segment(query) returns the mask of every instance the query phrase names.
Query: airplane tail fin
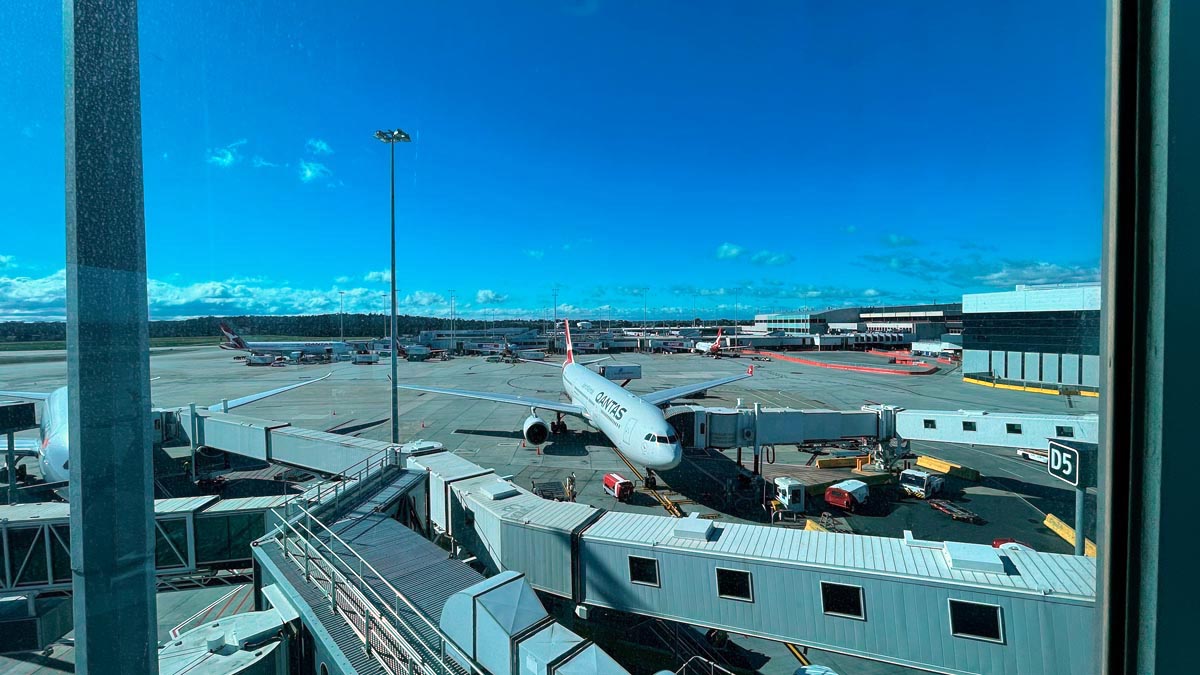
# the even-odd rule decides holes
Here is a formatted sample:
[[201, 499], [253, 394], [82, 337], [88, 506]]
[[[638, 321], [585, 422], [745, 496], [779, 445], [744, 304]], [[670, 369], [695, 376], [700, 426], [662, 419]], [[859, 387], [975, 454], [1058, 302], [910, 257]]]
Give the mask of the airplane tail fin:
[[754, 372], [754, 365], [750, 365], [747, 370], [746, 374], [749, 376], [753, 376]]
[[569, 319], [564, 318], [564, 325], [566, 348], [566, 359], [563, 365], [575, 362], [569, 324]]
[[221, 347], [237, 349], [246, 349], [246, 342], [239, 336], [225, 323], [221, 322], [219, 325], [220, 329], [227, 341], [227, 346], [223, 345]]

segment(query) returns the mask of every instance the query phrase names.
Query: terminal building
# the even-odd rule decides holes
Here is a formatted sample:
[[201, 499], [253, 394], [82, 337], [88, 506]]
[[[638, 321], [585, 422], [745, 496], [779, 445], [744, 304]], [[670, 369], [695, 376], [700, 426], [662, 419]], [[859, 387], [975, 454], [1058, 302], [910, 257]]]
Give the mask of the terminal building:
[[1089, 392], [1099, 391], [1100, 284], [1059, 284], [1055, 285], [1019, 285], [1012, 291], [963, 295], [963, 373], [965, 378], [981, 380], [991, 384], [1034, 385], [1050, 390]]
[[802, 334], [852, 333], [900, 333], [912, 335], [915, 339], [937, 339], [944, 334], [956, 334], [962, 332], [962, 303], [945, 303], [941, 304], [840, 308], [811, 312], [759, 314], [755, 316], [754, 332], [761, 333], [783, 332]]

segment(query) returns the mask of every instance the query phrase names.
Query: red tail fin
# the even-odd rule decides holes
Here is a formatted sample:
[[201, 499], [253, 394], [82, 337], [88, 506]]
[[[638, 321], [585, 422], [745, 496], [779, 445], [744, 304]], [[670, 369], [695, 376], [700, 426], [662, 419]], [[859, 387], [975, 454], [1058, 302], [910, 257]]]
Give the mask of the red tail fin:
[[575, 362], [573, 352], [573, 348], [569, 326], [569, 319], [564, 317], [564, 325], [566, 348], [566, 359], [563, 365], [573, 363]]
[[219, 325], [221, 331], [231, 345], [240, 348], [245, 348], [246, 344], [226, 323], [222, 322]]
[[754, 366], [755, 365], [750, 365], [747, 370], [747, 375], [753, 376]]

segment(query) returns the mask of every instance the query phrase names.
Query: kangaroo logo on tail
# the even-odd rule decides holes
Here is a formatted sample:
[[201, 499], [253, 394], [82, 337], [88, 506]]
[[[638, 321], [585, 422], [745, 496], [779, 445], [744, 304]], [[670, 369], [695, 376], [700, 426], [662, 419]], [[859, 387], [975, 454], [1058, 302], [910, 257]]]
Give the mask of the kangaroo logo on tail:
[[567, 364], [574, 363], [575, 361], [573, 353], [573, 348], [569, 325], [569, 319], [564, 318], [564, 325], [566, 349], [566, 359], [564, 362], [564, 366]]
[[244, 340], [233, 332], [231, 328], [226, 323], [222, 322], [219, 325], [221, 330], [227, 341], [219, 346], [224, 349], [247, 349], [246, 344]]

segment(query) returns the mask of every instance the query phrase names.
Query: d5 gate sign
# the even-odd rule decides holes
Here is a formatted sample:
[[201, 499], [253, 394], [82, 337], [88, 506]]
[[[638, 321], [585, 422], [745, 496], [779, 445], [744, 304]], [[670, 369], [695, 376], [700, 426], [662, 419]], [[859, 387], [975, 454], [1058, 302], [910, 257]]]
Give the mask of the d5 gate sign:
[[1097, 445], [1093, 443], [1053, 439], [1049, 441], [1047, 467], [1049, 474], [1077, 488], [1086, 488], [1094, 485], [1094, 460], [1096, 455]]

